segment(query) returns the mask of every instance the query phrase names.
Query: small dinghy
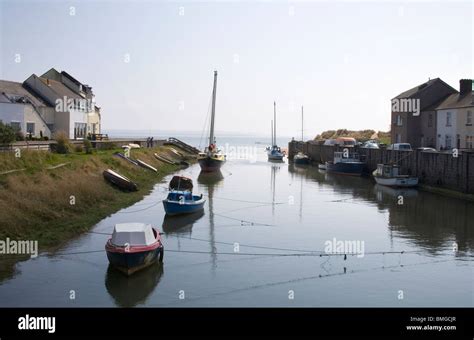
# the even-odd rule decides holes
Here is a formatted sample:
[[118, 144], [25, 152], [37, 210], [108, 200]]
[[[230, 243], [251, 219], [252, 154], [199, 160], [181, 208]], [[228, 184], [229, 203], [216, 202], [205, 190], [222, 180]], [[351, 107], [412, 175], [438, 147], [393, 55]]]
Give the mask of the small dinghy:
[[137, 191], [138, 187], [136, 183], [132, 182], [131, 180], [124, 176], [119, 174], [111, 169], [108, 169], [103, 171], [103, 175], [106, 180], [112, 184], [123, 190], [130, 191]]
[[193, 187], [192, 180], [186, 177], [180, 176], [174, 176], [170, 182], [169, 187], [169, 192], [167, 198], [163, 202], [164, 208], [167, 215], [177, 215], [194, 213], [203, 210], [205, 200], [202, 195], [193, 195], [192, 191]]
[[130, 158], [119, 152], [118, 152], [114, 154], [116, 155], [115, 156], [119, 157], [135, 165], [139, 165], [137, 161]]
[[326, 169], [326, 164], [324, 163], [319, 163], [318, 165], [318, 169], [322, 170], [326, 170], [327, 168]]
[[130, 275], [155, 263], [158, 259], [162, 262], [164, 253], [164, 249], [161, 240], [159, 232], [149, 224], [137, 223], [124, 223], [120, 224], [116, 224], [111, 238], [107, 242], [105, 248], [109, 262], [112, 266], [127, 275]]
[[159, 155], [156, 153], [154, 153], [155, 158], [157, 158], [159, 160], [168, 164], [173, 164], [174, 166], [175, 162], [169, 159]]
[[307, 165], [310, 163], [310, 159], [308, 156], [301, 152], [298, 152], [298, 154], [294, 156], [294, 163], [298, 165]]
[[399, 175], [399, 166], [395, 164], [378, 164], [377, 169], [373, 171], [373, 175], [376, 182], [381, 185], [393, 187], [413, 187], [418, 185], [418, 177], [403, 175]]
[[138, 159], [136, 159], [137, 164], [144, 168], [152, 171], [157, 172], [158, 170], [154, 167], [146, 163], [145, 162]]

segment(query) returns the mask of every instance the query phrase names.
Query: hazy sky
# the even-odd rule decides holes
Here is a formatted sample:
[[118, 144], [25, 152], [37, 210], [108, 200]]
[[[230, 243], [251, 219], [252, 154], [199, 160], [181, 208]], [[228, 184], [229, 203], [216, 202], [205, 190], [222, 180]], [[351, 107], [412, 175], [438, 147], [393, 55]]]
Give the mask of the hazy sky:
[[[390, 121], [390, 98], [431, 78], [439, 77], [457, 89], [460, 78], [473, 78], [473, 2], [291, 2], [285, 1], [163, 2], [141, 1], [0, 1], [1, 20], [0, 33], [0, 79], [22, 81], [33, 73], [40, 75], [52, 67], [67, 71], [79, 80], [92, 86], [102, 113], [104, 129], [203, 130], [212, 91], [213, 70], [218, 70], [217, 111], [216, 129], [221, 131], [269, 134], [273, 110], [273, 100], [277, 100], [278, 134], [288, 136], [300, 136], [300, 107], [304, 104], [306, 137], [312, 137], [323, 130], [340, 128], [388, 130]], [[21, 63], [15, 63], [15, 54], [21, 54]]]

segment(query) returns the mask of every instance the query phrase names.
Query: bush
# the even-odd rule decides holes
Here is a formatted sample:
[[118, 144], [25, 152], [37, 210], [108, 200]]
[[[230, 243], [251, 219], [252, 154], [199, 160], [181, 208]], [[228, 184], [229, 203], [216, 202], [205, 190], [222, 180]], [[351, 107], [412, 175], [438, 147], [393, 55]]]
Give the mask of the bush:
[[84, 140], [84, 147], [87, 154], [92, 154], [93, 149], [92, 148], [92, 144], [90, 140], [89, 139], [85, 139], [87, 140]]
[[83, 145], [79, 144], [76, 144], [74, 147], [74, 151], [77, 153], [82, 153], [83, 151]]
[[25, 140], [25, 136], [24, 136], [23, 132], [19, 131], [16, 131], [15, 134], [15, 140], [18, 141], [23, 141]]
[[12, 127], [1, 122], [0, 123], [0, 144], [9, 144], [16, 140], [16, 135], [14, 130]]
[[58, 132], [54, 134], [54, 138], [57, 143], [55, 149], [56, 152], [61, 154], [65, 154], [69, 153], [71, 149], [71, 145], [69, 141], [69, 139], [65, 132], [61, 131]]

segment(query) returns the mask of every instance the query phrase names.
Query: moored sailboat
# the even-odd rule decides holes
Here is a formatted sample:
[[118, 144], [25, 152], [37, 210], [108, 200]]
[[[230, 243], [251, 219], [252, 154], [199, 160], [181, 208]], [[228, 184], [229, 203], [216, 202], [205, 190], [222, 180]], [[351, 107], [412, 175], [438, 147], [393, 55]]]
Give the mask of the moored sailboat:
[[268, 160], [271, 161], [282, 161], [284, 156], [284, 155], [281, 151], [280, 147], [277, 145], [276, 140], [276, 102], [274, 102], [274, 119], [272, 122], [272, 144], [271, 146], [267, 148], [267, 152]]
[[198, 162], [200, 166], [202, 171], [207, 172], [218, 171], [224, 163], [226, 159], [225, 155], [217, 148], [214, 132], [215, 118], [215, 114], [217, 83], [217, 71], [214, 71], [214, 80], [212, 98], [212, 104], [211, 119], [209, 140], [209, 144], [204, 151], [198, 154]]
[[[293, 159], [295, 164], [304, 165], [306, 165], [310, 163], [310, 159], [307, 155], [302, 152], [298, 152], [294, 157], [294, 159]], [[303, 144], [304, 142], [304, 132], [303, 123], [303, 106], [301, 107], [302, 123], [302, 129], [301, 140]]]

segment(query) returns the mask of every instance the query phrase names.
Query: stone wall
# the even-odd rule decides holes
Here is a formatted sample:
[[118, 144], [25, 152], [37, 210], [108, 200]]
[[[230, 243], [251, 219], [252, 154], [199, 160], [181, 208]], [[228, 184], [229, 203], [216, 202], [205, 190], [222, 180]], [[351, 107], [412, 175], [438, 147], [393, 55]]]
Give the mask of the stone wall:
[[[362, 160], [366, 161], [366, 172], [369, 174], [376, 169], [377, 164], [395, 162], [401, 166], [402, 173], [413, 175], [419, 177], [421, 183], [440, 187], [467, 193], [474, 194], [474, 153], [470, 152], [460, 152], [457, 158], [450, 153], [429, 152], [413, 151], [398, 151], [388, 150], [384, 148], [378, 149], [367, 149], [356, 147], [352, 149], [359, 154]], [[289, 159], [291, 160], [297, 152], [302, 151], [309, 156], [314, 163], [325, 162], [333, 159], [333, 155], [335, 151], [342, 151], [343, 147], [322, 145], [312, 142], [305, 143], [293, 141], [288, 144]]]

